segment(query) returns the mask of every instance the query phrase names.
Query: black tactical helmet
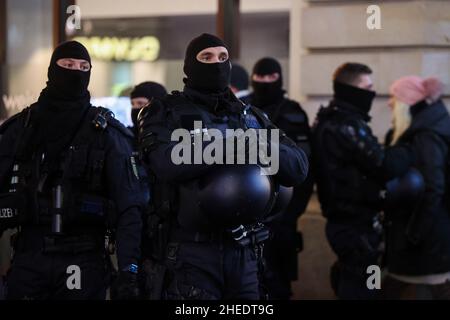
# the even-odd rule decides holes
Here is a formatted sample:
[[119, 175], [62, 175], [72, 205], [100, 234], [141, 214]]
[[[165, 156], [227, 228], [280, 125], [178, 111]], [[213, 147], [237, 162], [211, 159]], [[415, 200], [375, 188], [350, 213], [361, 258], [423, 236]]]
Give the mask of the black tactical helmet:
[[210, 215], [210, 223], [219, 224], [222, 226], [233, 227], [240, 224], [252, 223], [257, 221], [267, 214], [273, 200], [274, 188], [272, 180], [269, 176], [261, 175], [261, 170], [259, 166], [255, 165], [223, 165], [218, 167], [199, 181], [199, 197], [200, 209], [205, 213]]

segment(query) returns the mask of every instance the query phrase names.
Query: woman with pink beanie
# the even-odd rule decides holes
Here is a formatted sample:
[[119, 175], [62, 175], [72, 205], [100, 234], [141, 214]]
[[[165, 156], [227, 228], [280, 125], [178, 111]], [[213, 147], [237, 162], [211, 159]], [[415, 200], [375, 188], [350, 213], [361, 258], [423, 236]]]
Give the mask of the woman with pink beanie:
[[395, 210], [387, 210], [386, 215], [387, 222], [386, 259], [388, 274], [382, 286], [385, 299], [450, 299], [450, 213], [447, 201], [447, 174], [450, 140], [450, 117], [445, 106], [440, 98], [443, 91], [443, 84], [436, 78], [422, 78], [415, 76], [408, 76], [395, 81], [390, 88], [391, 97], [390, 104], [393, 110], [393, 132], [391, 145], [408, 144], [415, 152], [414, 168], [418, 170], [423, 177], [425, 189], [415, 203], [402, 202]]

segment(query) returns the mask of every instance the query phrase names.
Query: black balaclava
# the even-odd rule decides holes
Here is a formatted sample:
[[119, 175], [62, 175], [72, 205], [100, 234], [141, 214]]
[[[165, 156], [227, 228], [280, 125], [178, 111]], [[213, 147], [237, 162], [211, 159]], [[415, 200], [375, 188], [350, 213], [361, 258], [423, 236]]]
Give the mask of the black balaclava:
[[333, 84], [334, 94], [334, 98], [341, 101], [345, 102], [359, 109], [363, 114], [369, 114], [372, 104], [373, 100], [376, 96], [376, 92], [360, 88], [340, 82], [334, 80]]
[[87, 61], [91, 64], [90, 56], [86, 48], [81, 43], [74, 41], [69, 41], [60, 45], [54, 50], [48, 70], [48, 76], [47, 89], [50, 96], [63, 100], [71, 101], [81, 99], [89, 95], [87, 88], [89, 84], [90, 78], [91, 70], [87, 71], [70, 70], [57, 65], [57, 60], [64, 58], [82, 59]]
[[60, 59], [65, 58], [83, 59], [91, 63], [89, 53], [83, 45], [75, 41], [70, 41], [61, 44], [54, 50], [48, 70], [48, 76], [47, 87], [42, 90], [36, 108], [36, 134], [34, 142], [39, 147], [44, 148], [48, 158], [55, 161], [62, 151], [70, 142], [81, 122], [87, 110], [90, 106], [90, 95], [87, 89], [90, 77], [90, 70], [86, 72], [75, 70], [71, 70], [58, 66], [56, 62]]
[[[155, 82], [144, 82], [137, 85], [132, 91], [130, 95], [130, 99], [139, 98], [147, 98], [150, 102], [153, 98], [157, 98], [161, 99], [165, 97], [167, 93], [166, 89], [160, 84]], [[137, 128], [137, 118], [141, 108], [131, 109], [131, 116], [134, 127]]]
[[252, 74], [255, 74], [263, 76], [273, 74], [278, 72], [280, 76], [277, 81], [269, 83], [257, 82], [252, 79], [253, 95], [254, 99], [253, 103], [258, 107], [263, 107], [267, 106], [272, 105], [278, 102], [283, 98], [284, 94], [282, 78], [282, 71], [281, 66], [278, 61], [272, 58], [268, 57], [259, 60], [254, 66]]
[[230, 83], [231, 69], [231, 65], [229, 60], [222, 63], [213, 63], [209, 64], [198, 61], [196, 57], [199, 52], [210, 47], [227, 47], [221, 39], [213, 35], [204, 33], [198, 37], [193, 39], [188, 46], [186, 51], [183, 70], [187, 77], [184, 80], [186, 87], [206, 93], [220, 93], [225, 91], [228, 87]]

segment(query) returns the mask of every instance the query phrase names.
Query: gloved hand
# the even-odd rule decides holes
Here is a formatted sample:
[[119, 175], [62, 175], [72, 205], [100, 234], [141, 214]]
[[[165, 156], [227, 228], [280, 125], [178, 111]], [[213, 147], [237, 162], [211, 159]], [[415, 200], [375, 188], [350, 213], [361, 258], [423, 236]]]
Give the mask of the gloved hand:
[[121, 271], [118, 275], [116, 279], [111, 286], [110, 295], [112, 300], [137, 300], [140, 295], [137, 278], [137, 274], [127, 271]]
[[381, 167], [384, 159], [384, 153], [380, 145], [368, 126], [357, 120], [349, 120], [346, 124], [341, 126], [339, 131], [337, 137], [341, 142], [341, 146], [347, 149], [351, 153], [354, 160], [363, 169], [370, 171]]
[[[222, 142], [223, 146], [223, 160], [226, 164], [228, 159], [234, 163], [238, 163], [239, 159], [247, 161], [248, 156], [250, 149], [249, 145], [251, 141], [246, 136], [244, 132], [237, 131], [232, 135], [224, 137]], [[254, 143], [257, 143], [257, 137], [256, 132], [252, 138]]]

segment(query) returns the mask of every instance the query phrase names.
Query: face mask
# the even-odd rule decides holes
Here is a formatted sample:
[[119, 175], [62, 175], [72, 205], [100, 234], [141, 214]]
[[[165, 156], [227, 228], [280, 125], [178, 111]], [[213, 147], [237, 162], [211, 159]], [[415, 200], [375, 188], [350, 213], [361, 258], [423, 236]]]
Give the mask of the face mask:
[[231, 71], [231, 66], [229, 60], [222, 63], [215, 63], [209, 64], [200, 62], [196, 60], [192, 64], [187, 70], [189, 70], [189, 74], [186, 81], [186, 85], [191, 88], [212, 93], [217, 93], [225, 91], [228, 87], [230, 83]]
[[89, 84], [90, 78], [90, 71], [86, 72], [77, 70], [72, 70], [61, 67], [55, 63], [50, 66], [48, 74], [48, 81], [47, 86], [52, 96], [59, 97], [65, 100], [74, 100], [79, 99], [86, 96], [88, 92], [87, 88]]
[[91, 70], [86, 72], [78, 70], [72, 70], [61, 67], [57, 63], [58, 59], [69, 58], [85, 60], [91, 63], [91, 59], [87, 50], [81, 43], [74, 41], [69, 41], [59, 45], [53, 52], [48, 71], [48, 75], [47, 90], [50, 97], [60, 100], [78, 100], [89, 96], [88, 87], [90, 78]]
[[284, 95], [284, 91], [282, 90], [281, 83], [280, 79], [274, 82], [266, 82], [260, 82], [252, 81], [252, 85], [255, 99], [254, 104], [258, 107], [262, 107], [275, 104], [282, 99]]
[[184, 66], [183, 70], [187, 77], [184, 81], [187, 87], [196, 90], [203, 91], [207, 93], [222, 93], [227, 89], [230, 83], [231, 75], [231, 65], [229, 60], [222, 63], [213, 63], [211, 64], [203, 63], [197, 60], [197, 55], [203, 50], [212, 47], [226, 47], [226, 46], [221, 39], [213, 35], [207, 34], [203, 34], [192, 40], [187, 47], [184, 62]]
[[138, 118], [139, 112], [142, 110], [140, 109], [132, 109], [131, 112], [131, 116], [132, 122], [134, 127], [137, 128], [138, 126]]
[[338, 99], [348, 103], [359, 109], [363, 112], [367, 114], [369, 113], [372, 105], [373, 100], [377, 94], [373, 91], [367, 90], [335, 81], [334, 84], [334, 96]]

